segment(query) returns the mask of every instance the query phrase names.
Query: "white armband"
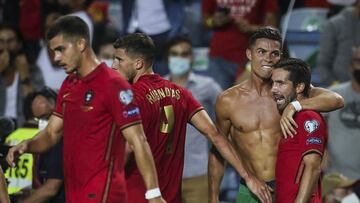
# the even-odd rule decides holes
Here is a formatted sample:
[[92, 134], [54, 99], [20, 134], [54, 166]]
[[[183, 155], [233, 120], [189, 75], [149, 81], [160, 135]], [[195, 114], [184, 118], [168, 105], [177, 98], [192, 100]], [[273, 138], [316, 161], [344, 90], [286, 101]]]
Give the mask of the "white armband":
[[302, 109], [302, 107], [299, 101], [295, 101], [291, 102], [291, 103], [294, 107], [297, 112], [301, 111]]
[[145, 199], [149, 200], [150, 199], [157, 198], [155, 197], [160, 197], [161, 195], [160, 189], [159, 188], [155, 188], [153, 189], [147, 190], [147, 192], [145, 194]]

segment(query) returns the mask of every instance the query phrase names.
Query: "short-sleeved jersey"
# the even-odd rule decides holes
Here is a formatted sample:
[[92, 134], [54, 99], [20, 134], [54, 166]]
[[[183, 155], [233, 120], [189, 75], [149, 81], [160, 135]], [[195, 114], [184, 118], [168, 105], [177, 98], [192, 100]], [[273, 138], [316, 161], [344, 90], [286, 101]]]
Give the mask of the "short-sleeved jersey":
[[68, 76], [63, 83], [58, 95], [56, 109], [53, 114], [59, 117], [63, 118], [63, 157], [66, 197], [66, 203], [109, 202], [122, 202], [126, 201], [126, 186], [123, 167], [124, 167], [124, 160], [125, 142], [120, 131], [125, 128], [141, 122], [139, 112], [139, 108], [132, 103], [133, 97], [131, 87], [119, 74], [102, 63], [96, 69], [86, 76], [82, 78], [73, 73]]
[[[322, 116], [317, 112], [309, 110], [304, 110], [295, 114], [294, 120], [298, 124], [297, 133], [294, 138], [282, 138], [279, 145], [276, 166], [276, 203], [285, 203], [294, 202], [298, 193], [304, 169], [303, 157], [311, 153], [316, 153], [322, 156], [327, 142], [327, 129], [326, 124]], [[321, 202], [321, 195], [320, 180], [318, 180], [318, 184], [314, 190], [310, 202], [315, 203]]]
[[[172, 83], [156, 74], [143, 75], [133, 86], [136, 103], [140, 108], [144, 129], [147, 139], [152, 151], [157, 170], [160, 188], [163, 197], [167, 202], [176, 203], [181, 203], [181, 185], [184, 157], [184, 148], [185, 142], [186, 126], [194, 114], [203, 109], [197, 100], [196, 101], [189, 91]], [[146, 190], [144, 183], [133, 159], [131, 159], [126, 171], [126, 177], [128, 189], [128, 196], [129, 202], [144, 203], [148, 202], [144, 197]]]

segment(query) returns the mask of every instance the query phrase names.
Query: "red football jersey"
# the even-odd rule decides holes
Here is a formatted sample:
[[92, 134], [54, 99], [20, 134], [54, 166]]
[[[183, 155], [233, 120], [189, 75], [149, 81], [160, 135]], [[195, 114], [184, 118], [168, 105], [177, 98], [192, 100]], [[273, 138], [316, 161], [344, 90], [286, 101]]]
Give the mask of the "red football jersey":
[[[326, 124], [320, 113], [309, 110], [306, 110], [296, 113], [294, 118], [296, 123], [298, 124], [297, 133], [294, 138], [281, 139], [279, 146], [276, 167], [276, 203], [285, 203], [294, 202], [298, 193], [304, 169], [303, 157], [310, 153], [317, 153], [322, 156], [326, 146], [327, 138], [328, 137]], [[321, 202], [321, 187], [320, 180], [318, 180], [318, 184], [313, 192], [310, 202], [315, 203]]]
[[[159, 180], [159, 184], [163, 197], [167, 202], [176, 203], [181, 203], [181, 186], [184, 156], [184, 150], [186, 130], [186, 124], [190, 121], [192, 116], [197, 112], [203, 109], [199, 102], [195, 99], [189, 91], [172, 83], [156, 74], [143, 75], [132, 87], [134, 92], [136, 104], [140, 107], [141, 116], [143, 121], [143, 127], [153, 154], [157, 170]], [[129, 202], [136, 203], [148, 202], [144, 197], [146, 190], [144, 183], [133, 159], [131, 159], [126, 171], [126, 176]]]
[[124, 159], [125, 141], [119, 131], [125, 128], [141, 122], [139, 108], [132, 103], [133, 97], [131, 86], [113, 70], [109, 68], [104, 64], [100, 64], [96, 69], [84, 78], [80, 78], [75, 74], [70, 74], [63, 83], [58, 95], [55, 113], [53, 114], [62, 118], [64, 123], [63, 129], [64, 143], [64, 170], [66, 197], [66, 203], [109, 202], [126, 202], [126, 187], [124, 173]]

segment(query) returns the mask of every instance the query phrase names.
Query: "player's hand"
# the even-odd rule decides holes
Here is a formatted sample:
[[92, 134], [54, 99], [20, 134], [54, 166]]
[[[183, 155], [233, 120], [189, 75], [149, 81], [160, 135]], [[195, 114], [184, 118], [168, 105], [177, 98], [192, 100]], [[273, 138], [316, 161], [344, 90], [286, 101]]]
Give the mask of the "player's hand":
[[166, 203], [166, 202], [162, 197], [158, 197], [156, 198], [151, 199], [150, 198], [149, 203]]
[[28, 141], [24, 141], [9, 149], [6, 159], [8, 163], [11, 167], [15, 167], [16, 163], [15, 162], [16, 158], [20, 156], [21, 154], [25, 153], [28, 149]]
[[284, 136], [286, 139], [289, 135], [292, 139], [296, 133], [296, 128], [298, 128], [298, 126], [294, 120], [293, 117], [296, 112], [296, 111], [293, 105], [292, 104], [288, 104], [284, 110], [281, 117], [280, 124], [283, 136]]
[[250, 191], [256, 195], [260, 200], [263, 203], [270, 203], [272, 202], [271, 193], [272, 189], [263, 181], [259, 180], [254, 176], [251, 176], [245, 180], [246, 182], [246, 184]]

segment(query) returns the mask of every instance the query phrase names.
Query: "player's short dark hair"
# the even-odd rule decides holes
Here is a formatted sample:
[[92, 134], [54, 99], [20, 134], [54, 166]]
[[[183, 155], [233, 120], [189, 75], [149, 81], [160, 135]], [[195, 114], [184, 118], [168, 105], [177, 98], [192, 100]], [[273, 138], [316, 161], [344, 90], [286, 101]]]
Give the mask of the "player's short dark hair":
[[310, 88], [311, 76], [311, 72], [310, 67], [307, 63], [300, 59], [294, 58], [283, 58], [285, 59], [281, 59], [278, 63], [274, 65], [274, 69], [278, 69], [280, 68], [285, 70], [289, 72], [289, 80], [293, 82], [294, 87], [301, 83], [304, 83], [305, 87], [303, 93], [304, 96], [307, 97], [309, 96]]
[[190, 47], [192, 47], [192, 43], [190, 39], [184, 36], [179, 35], [174, 37], [169, 40], [166, 46], [166, 53], [167, 57], [169, 55], [169, 51], [171, 48], [172, 47], [182, 43], [186, 43], [190, 45]]
[[122, 37], [118, 38], [113, 45], [115, 49], [120, 49], [118, 48], [124, 49], [126, 53], [132, 56], [139, 56], [143, 57], [145, 61], [148, 65], [152, 65], [153, 64], [156, 52], [156, 48], [154, 43], [152, 39], [148, 36], [146, 34], [140, 33], [135, 33]]
[[257, 29], [251, 36], [249, 42], [250, 46], [254, 46], [256, 42], [256, 40], [262, 38], [278, 41], [280, 44], [281, 46], [282, 42], [282, 37], [280, 33], [277, 29], [270, 27], [264, 27]]
[[63, 37], [68, 39], [75, 38], [84, 38], [89, 45], [90, 43], [90, 37], [88, 25], [85, 22], [85, 21], [80, 18], [76, 16], [72, 16], [66, 15], [68, 16], [63, 16], [57, 19], [51, 27], [47, 30], [46, 35], [46, 40], [48, 41], [59, 35], [63, 35]]

